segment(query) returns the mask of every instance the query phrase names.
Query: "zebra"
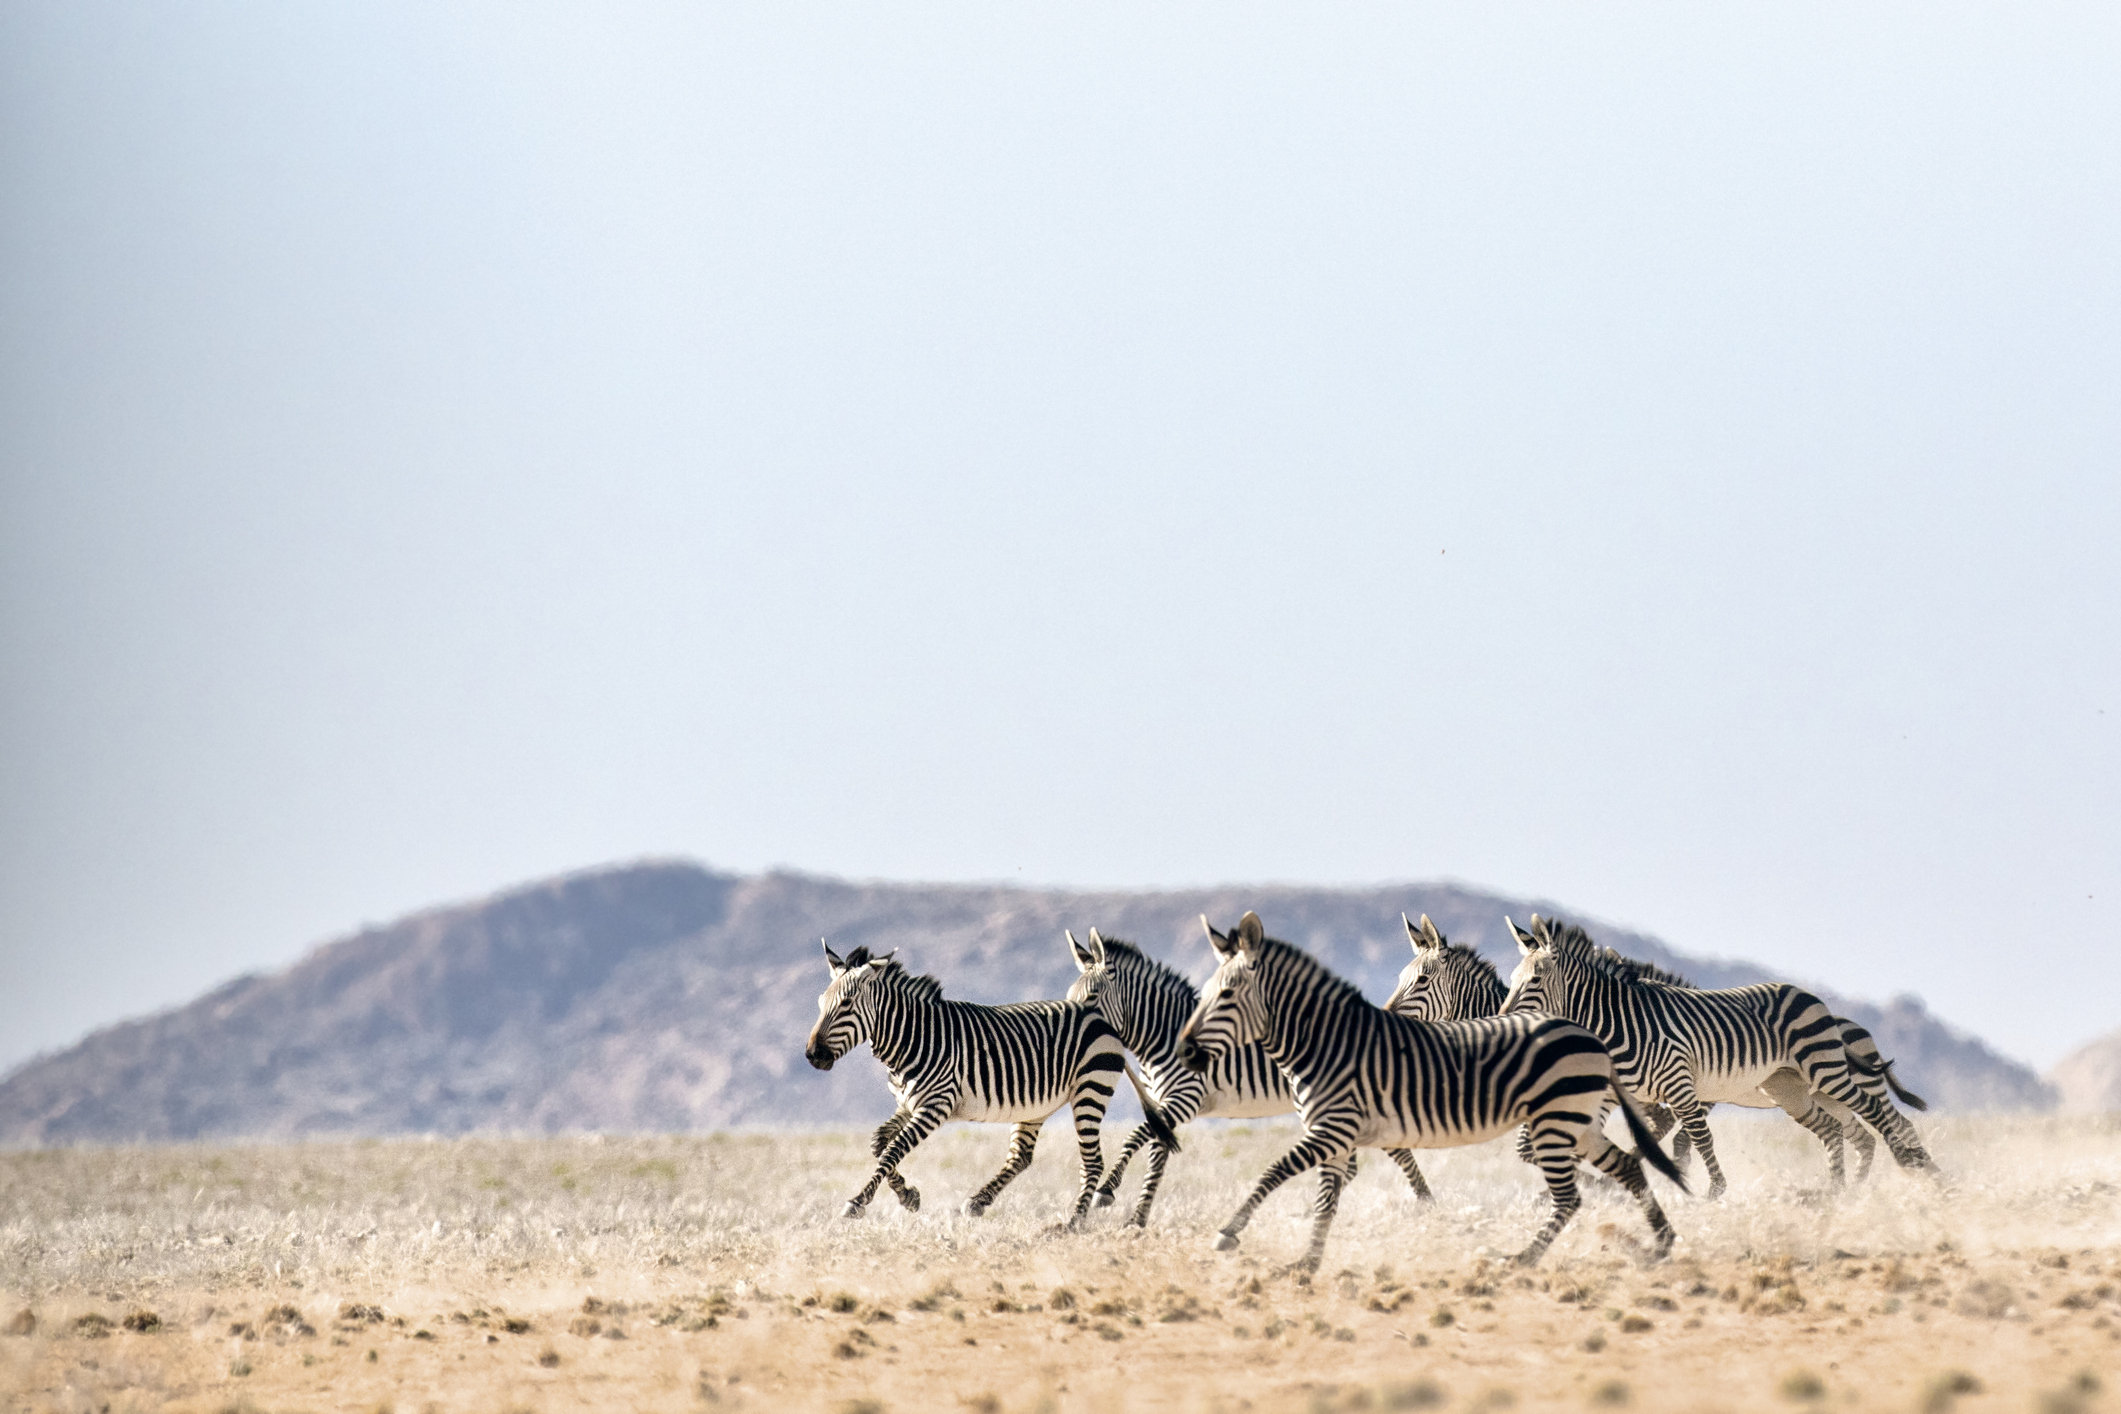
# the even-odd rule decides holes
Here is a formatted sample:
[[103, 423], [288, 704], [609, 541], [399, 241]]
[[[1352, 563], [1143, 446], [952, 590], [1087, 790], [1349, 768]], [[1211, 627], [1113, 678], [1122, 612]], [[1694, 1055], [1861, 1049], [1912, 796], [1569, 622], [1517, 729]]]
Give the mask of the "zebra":
[[[1085, 945], [1069, 930], [1065, 936], [1080, 973], [1067, 992], [1067, 1000], [1097, 1007], [1141, 1064], [1148, 1091], [1156, 1096], [1168, 1123], [1175, 1128], [1196, 1117], [1253, 1118], [1286, 1114], [1297, 1108], [1287, 1078], [1257, 1043], [1234, 1050], [1201, 1075], [1179, 1063], [1178, 1031], [1198, 1003], [1198, 989], [1181, 974], [1122, 939], [1106, 939], [1093, 927]], [[1130, 1133], [1105, 1176], [1096, 1199], [1099, 1206], [1110, 1205], [1132, 1155], [1153, 1136], [1150, 1125], [1141, 1124]], [[1160, 1145], [1151, 1145], [1144, 1188], [1128, 1222], [1143, 1227], [1159, 1189], [1168, 1156]], [[1411, 1150], [1389, 1150], [1420, 1201], [1432, 1201], [1432, 1194]], [[1347, 1180], [1352, 1181], [1354, 1159], [1351, 1152]]]
[[[1927, 1101], [1904, 1086], [1893, 1072], [1895, 1062], [1882, 1057], [1872, 1033], [1854, 1021], [1836, 1015], [1835, 1022], [1850, 1057], [1852, 1081], [1885, 1103], [1888, 1091], [1916, 1111], [1927, 1111]], [[1833, 1097], [1814, 1091], [1810, 1099], [1838, 1123], [1840, 1131], [1857, 1150], [1856, 1181], [1861, 1182], [1870, 1175], [1877, 1143], [1871, 1128]], [[1599, 951], [1606, 962], [1629, 971], [1643, 980], [1690, 988], [1694, 985], [1683, 976], [1642, 960], [1628, 958], [1609, 947]], [[1661, 1140], [1676, 1122], [1676, 1115], [1667, 1105], [1645, 1105], [1646, 1115]], [[1684, 1127], [1673, 1137], [1672, 1156], [1676, 1165], [1686, 1167], [1692, 1143]], [[1763, 1090], [1748, 1098], [1728, 1102], [1743, 1108], [1768, 1109], [1779, 1105]], [[1843, 1164], [1838, 1145], [1829, 1144], [1828, 1154], [1831, 1179], [1836, 1188], [1843, 1183]]]
[[[1418, 927], [1402, 915], [1415, 956], [1402, 972], [1386, 1008], [1418, 1019], [1439, 1020], [1495, 1015], [1499, 1012], [1507, 990], [1492, 964], [1473, 949], [1450, 944], [1425, 914]], [[1855, 1022], [1837, 1017], [1844, 1045], [1852, 1058], [1856, 1084], [1883, 1099], [1887, 1088], [1913, 1109], [1927, 1110], [1927, 1101], [1904, 1087], [1893, 1073], [1894, 1062], [1882, 1059], [1870, 1031]], [[1872, 1131], [1832, 1097], [1814, 1092], [1811, 1099], [1831, 1116], [1857, 1147], [1859, 1181], [1869, 1175], [1876, 1149]], [[1688, 979], [1645, 961], [1628, 958], [1607, 947], [1599, 952], [1604, 961], [1629, 971], [1640, 979], [1691, 988]], [[1645, 1116], [1661, 1141], [1677, 1122], [1677, 1115], [1665, 1104], [1644, 1104]], [[1674, 1138], [1671, 1157], [1683, 1171], [1692, 1150], [1688, 1132], [1682, 1126]], [[1762, 1091], [1734, 1102], [1744, 1108], [1776, 1108], [1778, 1103]], [[1838, 1151], [1829, 1144], [1829, 1163], [1836, 1185], [1842, 1181]]]
[[1701, 1154], [1711, 1179], [1709, 1198], [1720, 1196], [1727, 1186], [1714, 1154], [1702, 1106], [1717, 1102], [1746, 1104], [1760, 1091], [1825, 1142], [1838, 1175], [1840, 1123], [1811, 1098], [1817, 1091], [1859, 1116], [1882, 1136], [1897, 1162], [1908, 1169], [1935, 1170], [1910, 1123], [1891, 1104], [1856, 1083], [1870, 1073], [1849, 1052], [1836, 1019], [1818, 998], [1790, 984], [1769, 983], [1731, 989], [1697, 990], [1651, 979], [1596, 946], [1580, 927], [1551, 925], [1534, 914], [1530, 932], [1509, 924], [1522, 954], [1503, 1007], [1503, 1016], [1541, 1010], [1583, 1024], [1605, 1041], [1628, 1089], [1647, 1100], [1669, 1105]]
[[1072, 1107], [1083, 1180], [1068, 1226], [1081, 1226], [1102, 1170], [1101, 1123], [1122, 1071], [1136, 1084], [1153, 1138], [1175, 1152], [1179, 1142], [1158, 1107], [1126, 1065], [1123, 1043], [1096, 1009], [1059, 1000], [988, 1006], [945, 1000], [937, 978], [909, 974], [890, 952], [879, 957], [858, 946], [843, 959], [823, 945], [832, 979], [819, 999], [819, 1018], [809, 1035], [805, 1055], [812, 1066], [823, 1071], [865, 1040], [887, 1069], [898, 1106], [871, 1141], [877, 1169], [842, 1211], [847, 1218], [860, 1218], [881, 1182], [888, 1182], [904, 1208], [918, 1212], [921, 1195], [896, 1172], [906, 1155], [948, 1119], [1013, 1123], [1008, 1161], [998, 1174], [965, 1204], [967, 1214], [978, 1217], [1030, 1163], [1041, 1125], [1063, 1103]]
[[[1258, 915], [1248, 911], [1232, 934], [1220, 934], [1201, 918], [1220, 963], [1215, 979], [1179, 1033], [1179, 1060], [1202, 1072], [1231, 1052], [1258, 1041], [1289, 1076], [1303, 1126], [1303, 1137], [1265, 1173], [1214, 1240], [1216, 1250], [1231, 1250], [1261, 1202], [1287, 1179], [1314, 1166], [1322, 1170], [1309, 1247], [1295, 1270], [1316, 1272], [1342, 1189], [1344, 1160], [1357, 1147], [1451, 1147], [1482, 1142], [1529, 1122], [1531, 1145], [1554, 1202], [1554, 1213], [1517, 1261], [1535, 1264], [1580, 1206], [1574, 1170], [1579, 1157], [1619, 1181], [1640, 1200], [1653, 1233], [1657, 1259], [1668, 1254], [1676, 1236], [1644, 1178], [1644, 1159], [1685, 1191], [1684, 1180], [1656, 1144], [1602, 1044], [1589, 1030], [1555, 1017], [1517, 1016], [1439, 1023], [1410, 1020], [1373, 1005], [1356, 988], [1300, 949], [1266, 937]], [[1617, 1103], [1641, 1151], [1631, 1155], [1606, 1139], [1600, 1123]]]

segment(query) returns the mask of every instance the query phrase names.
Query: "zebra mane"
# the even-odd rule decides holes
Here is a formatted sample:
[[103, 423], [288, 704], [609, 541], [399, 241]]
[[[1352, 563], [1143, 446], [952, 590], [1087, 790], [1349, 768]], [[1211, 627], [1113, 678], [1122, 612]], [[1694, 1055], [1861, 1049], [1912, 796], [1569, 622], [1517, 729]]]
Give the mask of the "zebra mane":
[[1101, 937], [1107, 956], [1117, 955], [1132, 959], [1148, 974], [1151, 985], [1181, 989], [1194, 1004], [1199, 1001], [1199, 988], [1174, 968], [1158, 959], [1150, 956], [1133, 943], [1120, 939]]
[[1555, 950], [1579, 957], [1601, 975], [1630, 986], [1651, 983], [1669, 986], [1690, 987], [1691, 983], [1678, 975], [1648, 962], [1625, 957], [1610, 947], [1598, 947], [1581, 927], [1574, 925], [1555, 925], [1550, 927], [1550, 944]]
[[1300, 972], [1305, 972], [1325, 979], [1320, 991], [1337, 993], [1339, 1001], [1366, 1001], [1357, 985], [1333, 972], [1326, 964], [1302, 949], [1277, 939], [1263, 938], [1261, 944], [1263, 959], [1285, 960]]
[[895, 960], [885, 960], [879, 964], [879, 981], [895, 982], [899, 991], [915, 1002], [939, 1002], [943, 1000], [943, 989], [941, 980], [931, 975], [917, 975], [909, 973]]
[[1610, 947], [1598, 949], [1597, 959], [1604, 969], [1611, 973], [1631, 975], [1636, 980], [1654, 982], [1665, 985], [1691, 988], [1693, 984], [1688, 979], [1650, 962], [1626, 957]]
[[1503, 990], [1508, 990], [1494, 964], [1471, 946], [1446, 942], [1443, 949], [1445, 956], [1480, 974]]

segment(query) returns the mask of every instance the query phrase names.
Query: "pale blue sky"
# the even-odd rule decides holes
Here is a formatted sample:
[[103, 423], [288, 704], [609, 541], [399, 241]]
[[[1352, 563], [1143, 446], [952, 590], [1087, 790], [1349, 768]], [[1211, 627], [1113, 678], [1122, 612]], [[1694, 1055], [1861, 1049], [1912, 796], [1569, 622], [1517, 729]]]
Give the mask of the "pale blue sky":
[[649, 853], [875, 877], [1115, 885], [1462, 878], [1878, 997], [1902, 990], [2037, 1064], [2121, 1022], [2110, 917], [2121, 898], [2121, 19], [2108, 7], [1044, 8], [15, 6], [0, 10], [0, 912], [0, 1067], [370, 921], [560, 870]]

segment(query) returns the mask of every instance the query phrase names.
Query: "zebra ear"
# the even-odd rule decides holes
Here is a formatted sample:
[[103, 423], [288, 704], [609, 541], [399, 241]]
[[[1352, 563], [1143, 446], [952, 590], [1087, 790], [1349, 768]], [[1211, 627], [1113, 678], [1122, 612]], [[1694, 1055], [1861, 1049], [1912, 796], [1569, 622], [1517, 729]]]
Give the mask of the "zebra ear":
[[1199, 919], [1211, 945], [1219, 956], [1228, 957], [1238, 949], [1236, 939], [1231, 935], [1218, 932], [1209, 923], [1206, 917], [1203, 913]]
[[[1518, 928], [1506, 914], [1505, 922], [1516, 941], [1522, 955], [1528, 955], [1537, 949], [1538, 944], [1533, 935]], [[1536, 924], [1537, 915], [1533, 915]]]
[[1447, 941], [1425, 913], [1420, 920], [1421, 933], [1424, 940], [1423, 945], [1431, 950], [1441, 950]]
[[[1425, 941], [1421, 932], [1403, 911], [1402, 921], [1414, 950], [1418, 953], [1424, 949]], [[1423, 920], [1426, 924], [1426, 914]]]
[[865, 946], [858, 946], [847, 955], [843, 964], [846, 969], [853, 969], [867, 964], [870, 960], [870, 950]]
[[1256, 912], [1248, 911], [1240, 921], [1237, 933], [1238, 944], [1241, 951], [1254, 951], [1264, 939], [1263, 925]]
[[1097, 928], [1093, 927], [1088, 930], [1088, 951], [1094, 965], [1104, 963], [1106, 956], [1105, 942]]
[[869, 959], [869, 965], [873, 968], [881, 968], [892, 962], [895, 957], [897, 949], [893, 949], [892, 951]]
[[1090, 949], [1077, 941], [1072, 930], [1064, 930], [1071, 953], [1080, 971], [1086, 971], [1095, 963]]
[[832, 951], [827, 940], [821, 938], [821, 945], [824, 950], [825, 958], [831, 971], [836, 974], [844, 970], [845, 964], [843, 959]]

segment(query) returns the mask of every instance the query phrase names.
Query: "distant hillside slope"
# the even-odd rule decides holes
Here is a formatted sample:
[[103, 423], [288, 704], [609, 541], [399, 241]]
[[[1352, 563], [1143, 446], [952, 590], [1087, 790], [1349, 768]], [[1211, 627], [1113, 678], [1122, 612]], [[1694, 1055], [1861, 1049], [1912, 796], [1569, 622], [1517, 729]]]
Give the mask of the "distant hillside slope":
[[2048, 1082], [2058, 1092], [2061, 1110], [2070, 1114], [2121, 1113], [2121, 1030], [2093, 1041], [2068, 1055], [2048, 1073]]
[[[1381, 1000], [1409, 952], [1398, 914], [1428, 912], [1448, 934], [1510, 965], [1502, 915], [1567, 911], [1436, 884], [1360, 889], [1233, 887], [1153, 893], [1080, 893], [1000, 887], [854, 883], [787, 873], [740, 878], [685, 863], [649, 863], [588, 872], [429, 912], [320, 947], [285, 973], [240, 978], [184, 1007], [100, 1031], [67, 1051], [31, 1061], [0, 1082], [0, 1144], [425, 1132], [702, 1129], [735, 1124], [804, 1124], [881, 1120], [891, 1104], [880, 1070], [866, 1054], [826, 1075], [809, 1070], [800, 1053], [826, 975], [816, 940], [899, 950], [909, 966], [941, 976], [951, 997], [990, 1002], [1059, 995], [1073, 975], [1061, 930], [1093, 926], [1137, 942], [1202, 977], [1210, 968], [1196, 915], [1228, 921], [1256, 907], [1276, 935], [1312, 949]], [[1883, 1008], [1837, 999], [1837, 1005], [1872, 1028], [1908, 1082], [1942, 1108], [2045, 1108], [2053, 1099], [2037, 1076], [1929, 1017], [1918, 1001], [1905, 997]], [[1651, 939], [1594, 927], [1599, 940], [1686, 972], [1699, 985], [1732, 985], [1765, 977], [1760, 968], [1684, 958]]]

